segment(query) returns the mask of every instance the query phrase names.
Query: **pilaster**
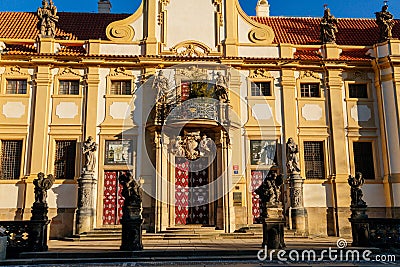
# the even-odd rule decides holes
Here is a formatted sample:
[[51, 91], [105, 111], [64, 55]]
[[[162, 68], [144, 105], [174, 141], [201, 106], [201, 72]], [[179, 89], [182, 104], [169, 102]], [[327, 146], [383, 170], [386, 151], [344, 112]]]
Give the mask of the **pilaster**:
[[225, 55], [227, 57], [234, 57], [238, 55], [238, 50], [237, 46], [238, 40], [238, 17], [235, 11], [236, 11], [236, 0], [226, 0], [225, 3], [226, 31], [226, 37], [224, 41]]
[[33, 117], [32, 125], [34, 125], [31, 141], [32, 144], [30, 154], [31, 152], [31, 162], [29, 170], [29, 176], [35, 178], [39, 172], [47, 173], [49, 170], [46, 165], [49, 143], [48, 132], [50, 105], [51, 87], [50, 89], [51, 79], [51, 73], [50, 66], [41, 66], [39, 65], [36, 70], [34, 82], [35, 84]]
[[44, 54], [51, 54], [55, 53], [55, 41], [53, 38], [41, 37], [39, 39], [39, 53]]
[[86, 100], [85, 127], [85, 140], [90, 136], [94, 137], [97, 136], [97, 117], [98, 95], [98, 88], [100, 80], [99, 77], [99, 66], [89, 66], [87, 69], [86, 80], [85, 80], [87, 88], [86, 95]]
[[158, 42], [156, 37], [156, 33], [157, 11], [157, 5], [158, 1], [156, 0], [148, 0], [150, 1], [146, 1], [146, 7], [148, 8], [145, 8], [146, 12], [145, 17], [147, 18], [146, 22], [147, 26], [147, 34], [144, 41], [145, 47], [146, 55], [157, 55], [158, 53]]
[[282, 69], [282, 79], [281, 83], [283, 91], [283, 105], [284, 123], [283, 121], [284, 127], [283, 131], [284, 133], [284, 141], [291, 137], [295, 139], [297, 144], [297, 128], [298, 122], [297, 124], [296, 105], [296, 85], [295, 74], [293, 69]]

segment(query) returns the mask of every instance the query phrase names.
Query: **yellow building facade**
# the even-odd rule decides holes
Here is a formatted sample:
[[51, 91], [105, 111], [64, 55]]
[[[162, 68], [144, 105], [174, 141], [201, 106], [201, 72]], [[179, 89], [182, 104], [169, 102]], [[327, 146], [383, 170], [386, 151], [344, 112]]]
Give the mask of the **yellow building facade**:
[[[51, 239], [65, 237], [76, 233], [76, 211], [78, 204], [78, 182], [82, 169], [82, 143], [91, 135], [98, 145], [96, 156], [95, 187], [90, 197], [94, 211], [85, 231], [96, 228], [118, 228], [122, 202], [117, 176], [129, 169], [142, 182], [145, 193], [143, 200], [144, 229], [153, 233], [184, 224], [200, 224], [215, 227], [229, 233], [258, 223], [258, 199], [254, 192], [271, 166], [287, 177], [285, 143], [291, 136], [299, 146], [301, 175], [304, 179], [303, 201], [308, 213], [306, 231], [311, 235], [350, 236], [350, 188], [347, 183], [348, 176], [361, 171], [365, 177], [364, 196], [370, 217], [399, 217], [400, 197], [400, 114], [400, 81], [399, 72], [400, 42], [394, 39], [378, 44], [379, 31], [373, 19], [340, 19], [336, 44], [321, 45], [319, 41], [319, 18], [249, 17], [241, 8], [237, 0], [200, 1], [196, 0], [145, 0], [133, 15], [121, 14], [60, 13], [55, 38], [42, 37], [36, 28], [37, 18], [35, 13], [2, 12], [0, 36], [0, 130], [1, 163], [0, 184], [0, 219], [5, 220], [29, 219], [34, 197], [32, 180], [41, 172], [55, 174], [56, 181], [48, 196]], [[217, 84], [218, 71], [229, 78], [229, 102], [222, 105], [228, 111], [218, 115], [222, 122], [209, 115], [183, 118], [168, 125], [171, 129], [179, 129], [174, 136], [167, 136], [162, 125], [151, 114], [156, 107], [157, 99], [154, 82], [161, 69], [172, 87], [180, 92], [180, 100], [197, 99], [190, 95], [200, 85]], [[187, 169], [191, 163], [174, 152], [173, 145], [179, 135], [183, 138], [206, 135], [215, 146], [215, 158], [199, 157], [207, 167], [198, 172]], [[203, 99], [180, 109], [195, 113], [205, 107], [207, 115], [213, 106]], [[286, 184], [281, 196], [286, 206], [287, 226], [291, 228], [289, 188]], [[186, 192], [183, 188], [200, 186], [214, 184], [204, 192]]]

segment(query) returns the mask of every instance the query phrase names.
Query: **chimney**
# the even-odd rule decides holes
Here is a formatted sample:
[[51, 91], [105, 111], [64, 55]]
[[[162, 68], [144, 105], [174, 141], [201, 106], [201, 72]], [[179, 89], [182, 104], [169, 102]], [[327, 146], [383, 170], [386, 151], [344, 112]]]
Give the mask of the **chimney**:
[[269, 17], [270, 10], [270, 6], [267, 0], [258, 0], [258, 2], [256, 8], [256, 16], [261, 17]]
[[112, 8], [110, 0], [99, 0], [98, 5], [98, 13], [110, 13], [111, 11], [111, 6]]

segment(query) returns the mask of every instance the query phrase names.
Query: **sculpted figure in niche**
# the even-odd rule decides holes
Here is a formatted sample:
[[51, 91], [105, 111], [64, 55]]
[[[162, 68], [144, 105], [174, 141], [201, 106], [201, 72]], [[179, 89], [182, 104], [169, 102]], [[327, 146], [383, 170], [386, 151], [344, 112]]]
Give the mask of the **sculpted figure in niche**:
[[393, 15], [388, 11], [388, 6], [385, 4], [380, 12], [375, 12], [376, 18], [376, 23], [378, 24], [380, 32], [380, 37], [379, 42], [383, 42], [387, 40], [392, 38], [392, 29], [395, 23]]
[[175, 98], [174, 94], [175, 88], [169, 88], [169, 82], [168, 78], [165, 77], [162, 70], [160, 70], [157, 76], [154, 78], [153, 87], [157, 92], [157, 101], [162, 103], [165, 104], [173, 104], [173, 102]]
[[321, 29], [321, 40], [323, 44], [330, 43], [335, 43], [336, 41], [336, 34], [338, 31], [338, 21], [332, 14], [331, 16], [330, 9], [326, 8], [324, 12], [324, 16], [322, 20], [320, 25]]
[[298, 145], [294, 142], [293, 138], [289, 138], [287, 144], [286, 143], [287, 149], [286, 148], [287, 158], [287, 168], [289, 173], [299, 173], [300, 171], [299, 159], [298, 155], [299, 151]]
[[217, 76], [215, 86], [215, 94], [217, 98], [225, 103], [227, 103], [229, 102], [228, 95], [228, 78], [220, 73], [222, 72], [217, 72]]
[[84, 169], [85, 171], [94, 172], [95, 168], [96, 160], [95, 152], [97, 149], [97, 145], [94, 141], [92, 136], [89, 136], [87, 140], [83, 143], [83, 152], [85, 160], [84, 165]]
[[47, 196], [47, 190], [49, 190], [52, 186], [54, 184], [55, 180], [54, 176], [50, 174], [49, 174], [46, 179], [44, 173], [39, 173], [37, 179], [34, 180], [33, 183], [35, 187], [34, 189], [35, 197], [35, 203], [40, 204], [44, 204], [48, 202], [46, 202]]
[[48, 0], [43, 0], [42, 3], [42, 7], [38, 8], [37, 15], [39, 19], [39, 26], [40, 34], [43, 36], [50, 37], [54, 37], [55, 35], [56, 21], [57, 23], [59, 18], [57, 15], [57, 9], [54, 4], [52, 0], [46, 1]]

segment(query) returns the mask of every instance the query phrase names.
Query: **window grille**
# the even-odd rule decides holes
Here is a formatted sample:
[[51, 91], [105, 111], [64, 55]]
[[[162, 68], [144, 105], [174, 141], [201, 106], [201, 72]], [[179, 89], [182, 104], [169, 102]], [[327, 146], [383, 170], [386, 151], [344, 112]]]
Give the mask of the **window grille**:
[[124, 81], [112, 81], [111, 84], [111, 89], [110, 94], [115, 95], [130, 95], [132, 94], [131, 87], [131, 82], [130, 80], [126, 80]]
[[324, 156], [323, 142], [312, 142], [306, 141], [308, 142], [304, 142], [304, 156], [305, 164], [306, 178], [309, 179], [325, 179]]
[[352, 98], [368, 98], [368, 95], [367, 84], [349, 84], [349, 97]]
[[6, 95], [7, 94], [26, 94], [27, 92], [27, 80], [15, 80], [7, 79]]
[[56, 151], [54, 167], [54, 171], [56, 179], [74, 179], [75, 175], [75, 169], [76, 147], [76, 141], [68, 140], [57, 140], [56, 143]]
[[1, 140], [1, 159], [0, 180], [12, 180], [20, 178], [21, 162], [22, 154], [22, 141], [10, 140]]
[[79, 82], [78, 80], [74, 80], [64, 81], [60, 80], [59, 83], [59, 94], [62, 95], [79, 95]]
[[362, 173], [364, 178], [367, 179], [375, 179], [375, 177], [373, 155], [372, 143], [370, 142], [354, 142], [353, 145], [354, 160], [355, 166], [355, 172], [360, 172]]
[[272, 96], [271, 87], [271, 82], [252, 82], [251, 85], [251, 95], [254, 96]]
[[319, 84], [315, 83], [310, 83], [312, 84], [301, 84], [301, 97], [320, 97], [320, 89]]

